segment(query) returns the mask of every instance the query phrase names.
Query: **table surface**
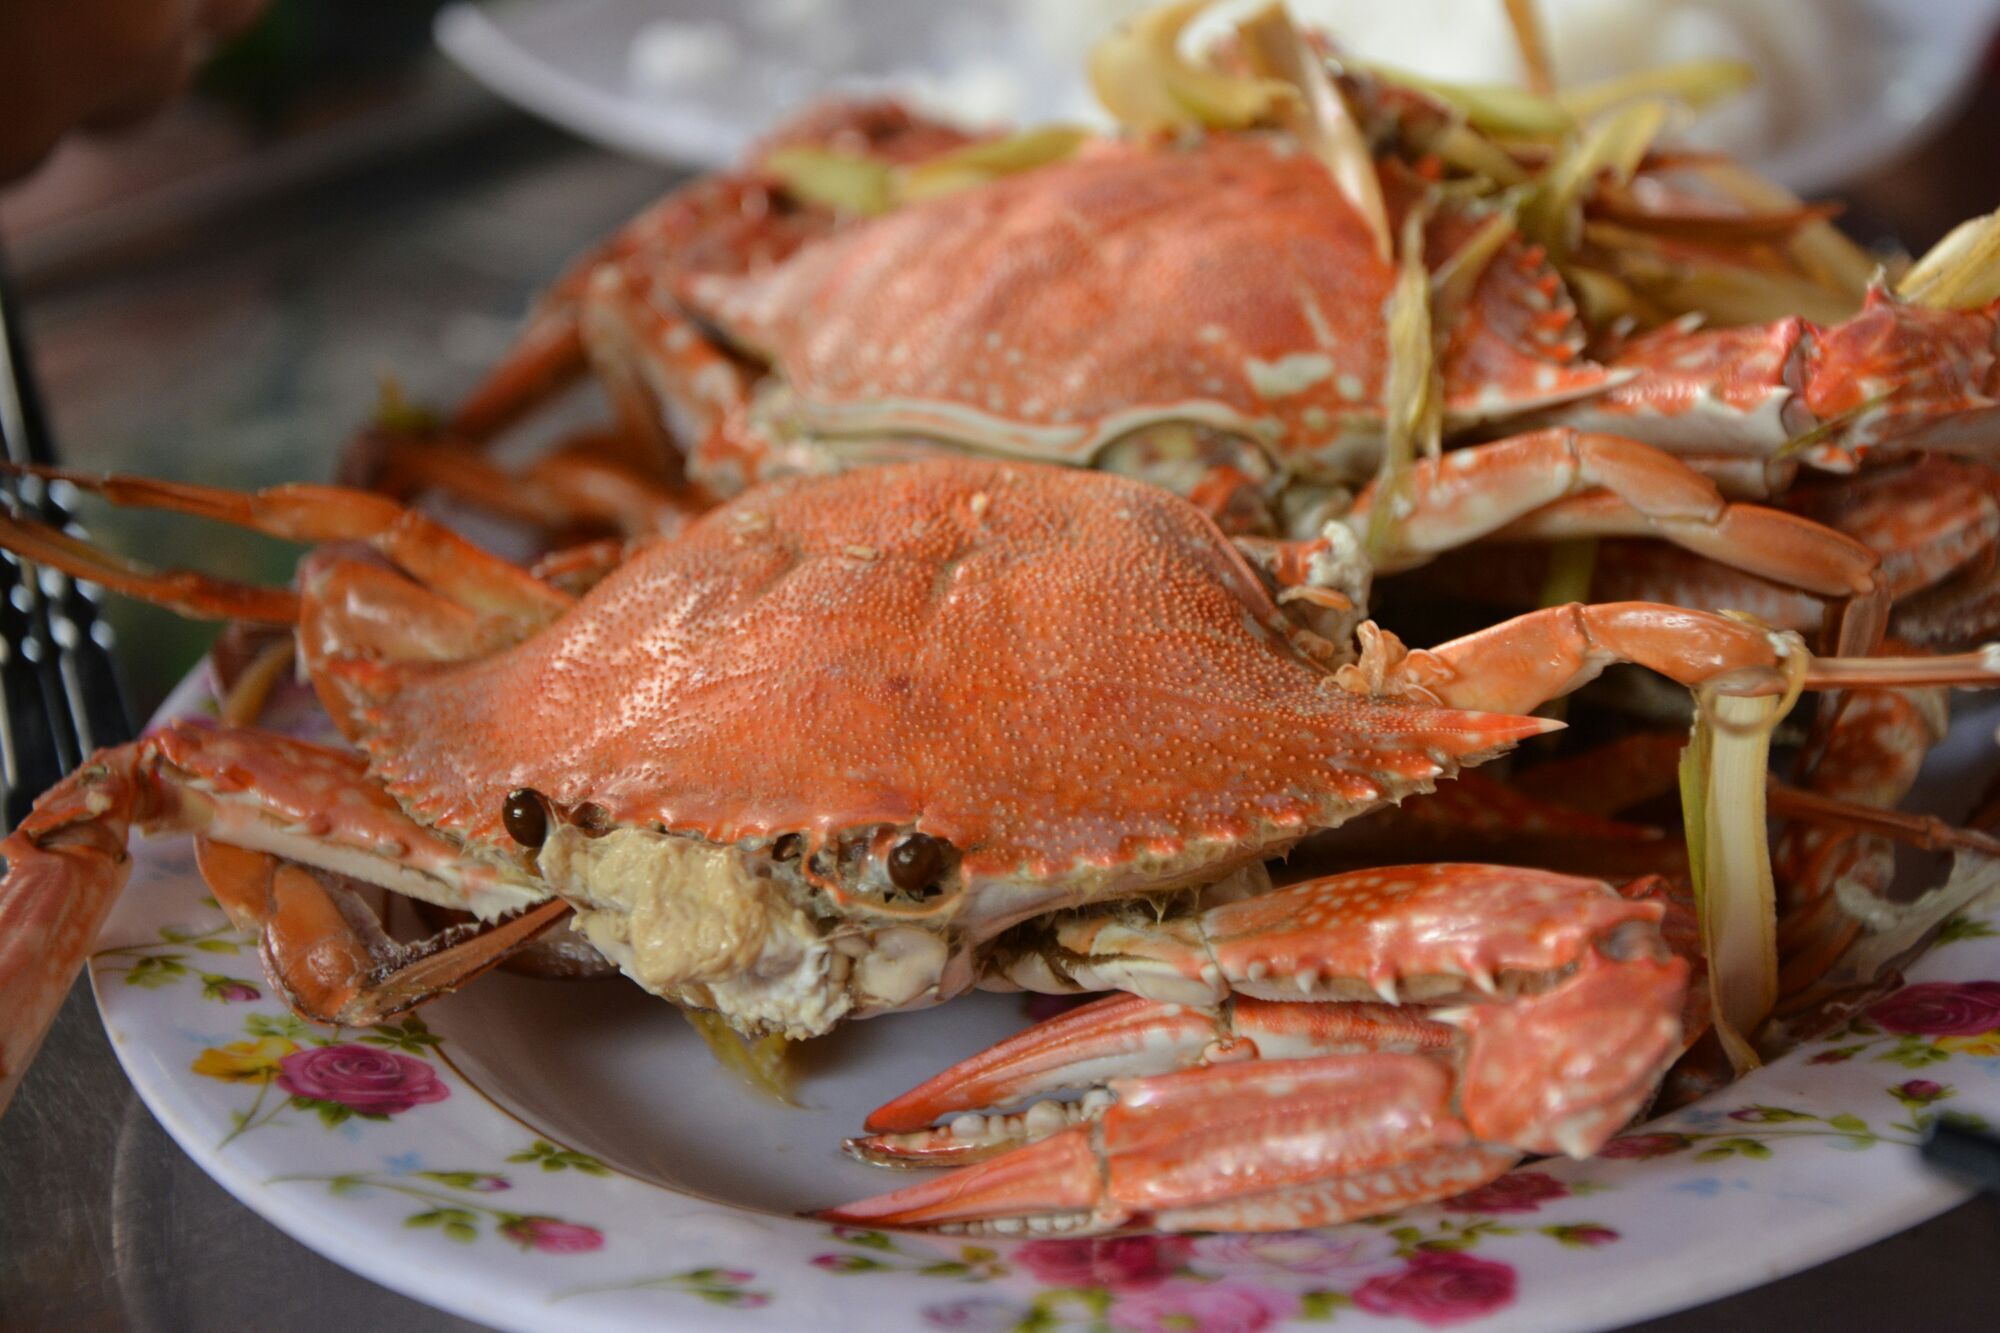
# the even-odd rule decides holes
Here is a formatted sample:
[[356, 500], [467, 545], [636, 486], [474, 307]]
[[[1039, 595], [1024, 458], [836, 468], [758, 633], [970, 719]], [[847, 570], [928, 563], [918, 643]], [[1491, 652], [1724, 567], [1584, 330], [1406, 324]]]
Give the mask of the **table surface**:
[[[67, 459], [81, 465], [248, 485], [325, 475], [345, 424], [364, 419], [380, 376], [392, 376], [414, 400], [448, 403], [504, 345], [532, 293], [566, 258], [664, 188], [663, 173], [582, 148], [497, 111], [476, 129], [236, 209], [227, 219], [163, 240], [145, 260], [38, 289], [29, 274], [28, 318], [46, 394]], [[207, 1178], [156, 1125], [118, 1068], [85, 987], [78, 984], [0, 1131], [0, 1329], [182, 1329], [197, 1328], [441, 1330], [475, 1328], [345, 1272], [263, 1222]], [[1652, 1333], [1797, 1325], [1828, 1329], [1992, 1326], [1990, 1262], [2000, 1254], [2000, 1202], [1980, 1198], [1892, 1239], [1755, 1291], [1640, 1326]], [[1989, 161], [2000, 93], [1988, 88], [1952, 130], [1924, 153], [1853, 191], [1859, 233], [1927, 244], [1953, 220], [1992, 206], [1990, 173], [1965, 169]], [[106, 540], [156, 563], [198, 562], [211, 570], [273, 582], [288, 573], [288, 547], [145, 515], [97, 516]], [[207, 634], [163, 613], [114, 602], [121, 662], [136, 711], [146, 712], [201, 651]]]

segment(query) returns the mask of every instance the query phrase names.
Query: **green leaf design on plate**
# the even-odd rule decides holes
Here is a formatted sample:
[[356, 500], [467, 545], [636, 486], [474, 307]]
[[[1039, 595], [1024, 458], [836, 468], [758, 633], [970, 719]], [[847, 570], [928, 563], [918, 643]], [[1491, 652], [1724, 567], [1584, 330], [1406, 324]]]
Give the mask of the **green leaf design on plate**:
[[164, 954], [140, 957], [124, 975], [125, 984], [154, 989], [170, 984], [188, 975], [188, 970], [180, 960], [182, 955]]
[[1339, 1310], [1353, 1306], [1353, 1299], [1345, 1293], [1335, 1290], [1311, 1290], [1301, 1294], [1298, 1318], [1305, 1320], [1324, 1321], [1333, 1319]]
[[575, 1170], [587, 1175], [602, 1176], [610, 1174], [609, 1168], [594, 1156], [558, 1146], [545, 1140], [535, 1139], [530, 1148], [509, 1155], [506, 1160], [513, 1163], [535, 1163], [544, 1171]]
[[1947, 919], [1942, 925], [1934, 942], [1934, 947], [1962, 940], [1992, 937], [2000, 934], [1991, 924], [1986, 921], [1961, 915], [1957, 915]]

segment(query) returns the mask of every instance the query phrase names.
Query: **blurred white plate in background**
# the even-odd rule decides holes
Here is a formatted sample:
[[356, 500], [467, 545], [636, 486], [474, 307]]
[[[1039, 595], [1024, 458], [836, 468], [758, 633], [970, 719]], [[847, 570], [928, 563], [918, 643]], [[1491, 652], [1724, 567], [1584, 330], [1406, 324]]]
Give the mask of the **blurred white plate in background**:
[[[581, 136], [619, 151], [678, 166], [715, 167], [730, 161], [771, 122], [816, 95], [839, 90], [890, 90], [972, 123], [1077, 118], [1093, 111], [1081, 74], [1081, 50], [1134, 0], [598, 0], [524, 0], [507, 4], [450, 6], [439, 14], [436, 36], [449, 56], [495, 92]], [[1703, 53], [1748, 56], [1766, 70], [1764, 86], [1745, 103], [1717, 112], [1701, 130], [1803, 193], [1823, 191], [1887, 161], [1918, 141], [1952, 112], [1973, 85], [2000, 14], [2000, 0], [1736, 0], [1727, 8], [1717, 0], [1545, 0], [1558, 67], [1595, 78], [1635, 56], [1659, 64]], [[1497, 0], [1411, 0], [1391, 8], [1349, 0], [1294, 0], [1295, 12], [1322, 20], [1364, 53], [1447, 77], [1507, 77], [1492, 61], [1512, 64]]]

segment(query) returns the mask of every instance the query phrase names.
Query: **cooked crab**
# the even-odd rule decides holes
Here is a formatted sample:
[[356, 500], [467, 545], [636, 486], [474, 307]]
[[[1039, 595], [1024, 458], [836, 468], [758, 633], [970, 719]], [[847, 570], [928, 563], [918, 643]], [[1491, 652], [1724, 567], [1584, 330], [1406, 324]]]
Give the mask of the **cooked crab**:
[[[521, 343], [435, 437], [390, 433], [391, 482], [441, 481], [551, 524], [590, 515], [642, 531], [765, 477], [949, 450], [1084, 465], [1142, 476], [1192, 497], [1231, 531], [1328, 540], [1353, 614], [1319, 626], [1337, 644], [1366, 612], [1371, 577], [1410, 568], [1474, 539], [1647, 537], [1701, 557], [1665, 562], [1640, 553], [1645, 599], [1736, 607], [1776, 586], [1814, 618], [1828, 601], [1862, 600], [1830, 646], [1867, 652], [1896, 598], [1980, 567], [2000, 539], [1995, 504], [1931, 491], [1943, 525], [1857, 524], [1846, 540], [1792, 513], [1723, 499], [1782, 494], [1802, 465], [1839, 470], [1931, 450], [1978, 450], [1992, 420], [1995, 326], [1988, 288], [1951, 245], [1913, 272], [1902, 296], [1853, 281], [1854, 251], [1813, 210], [1779, 205], [1714, 164], [1649, 150], [1658, 117], [1625, 123], [1630, 105], [1570, 124], [1564, 145], [1484, 139], [1448, 99], [1316, 59], [1281, 16], [1247, 22], [1231, 67], [1195, 71], [1214, 101], [1216, 78], [1247, 77], [1255, 112], [1115, 138], [1037, 131], [1015, 140], [973, 141], [877, 104], [823, 108], [777, 134], [739, 170], [695, 182], [651, 210], [561, 280]], [[589, 361], [611, 395], [623, 439], [695, 485], [679, 495], [571, 453], [527, 488], [498, 479], [462, 444], [487, 439]], [[1813, 316], [1695, 329], [1658, 283], [1606, 314], [1603, 290], [1642, 285], [1605, 236], [1642, 251], [1724, 255], [1731, 280], [1792, 292]], [[1432, 430], [1450, 447], [1443, 461], [1398, 466], [1357, 500], [1384, 457], [1420, 451]], [[1960, 596], [1947, 615], [1960, 642], [1982, 636], [1984, 608]], [[1178, 5], [1163, 20], [1173, 35], [1198, 6]], [[1717, 173], [1736, 193], [1689, 194]], [[1641, 337], [1623, 336], [1638, 314], [1662, 324]], [[1834, 253], [1840, 281], [1808, 282]], [[1921, 468], [1901, 488], [1937, 483]]]
[[[1259, 894], [1258, 864], [1308, 834], [1402, 799], [1555, 724], [1518, 714], [1623, 658], [1746, 693], [1783, 690], [1792, 672], [1822, 686], [1988, 678], [1983, 659], [1808, 659], [1799, 641], [1716, 616], [1640, 604], [1555, 607], [1431, 651], [1407, 653], [1370, 627], [1361, 663], [1330, 672], [1240, 552], [1195, 508], [1161, 490], [1112, 476], [1029, 465], [946, 459], [757, 489], [674, 537], [641, 542], [576, 597], [376, 495], [303, 485], [246, 495], [141, 479], [71, 477], [115, 502], [183, 510], [326, 546], [302, 564], [298, 594], [134, 570], [64, 535], [10, 518], [0, 540], [22, 555], [183, 610], [294, 625], [313, 684], [356, 752], [186, 721], [95, 757], [48, 794], [0, 849], [4, 1074], [16, 1079], [124, 874], [129, 830], [195, 832], [215, 895], [261, 942], [275, 984], [307, 1016], [366, 1024], [455, 985], [562, 917], [646, 989], [749, 1029], [818, 1034], [841, 1020], [932, 1004], [976, 986], [1117, 989], [1234, 1018], [1245, 1055], [1261, 1017], [1304, 1029], [1303, 1045], [1254, 1040], [1312, 1061], [1224, 1069], [1129, 1091], [1103, 1129], [1116, 1185], [1127, 1125], [1173, 1139], [1185, 1108], [1251, 1095], [1311, 1111], [1300, 1129], [1157, 1142], [1185, 1186], [1066, 1204], [1100, 1177], [1092, 1166], [1040, 1201], [996, 1200], [974, 1212], [1062, 1214], [1066, 1224], [1269, 1225], [1347, 1215], [1466, 1188], [1525, 1150], [1587, 1152], [1639, 1106], [1678, 1044], [1686, 966], [1660, 944], [1659, 907], [1590, 880], [1480, 865], [1389, 868]], [[399, 947], [306, 866], [323, 867], [495, 923]], [[1422, 1014], [1390, 1015], [1365, 998], [1418, 1002]], [[1352, 1053], [1371, 1029], [1390, 1049]]]

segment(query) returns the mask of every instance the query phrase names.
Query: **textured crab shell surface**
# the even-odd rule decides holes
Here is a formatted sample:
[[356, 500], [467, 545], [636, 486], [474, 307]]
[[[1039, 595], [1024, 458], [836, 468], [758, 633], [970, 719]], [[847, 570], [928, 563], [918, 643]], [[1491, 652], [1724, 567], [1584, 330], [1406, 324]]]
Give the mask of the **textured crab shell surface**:
[[[1323, 165], [1284, 133], [1216, 134], [1182, 142], [1100, 140], [1074, 159], [903, 208], [820, 239], [763, 273], [687, 275], [677, 295], [736, 345], [772, 364], [784, 384], [760, 408], [775, 433], [820, 439], [902, 434], [1070, 464], [1090, 462], [1108, 442], [1158, 422], [1192, 422], [1255, 441], [1292, 470], [1345, 472], [1344, 442], [1380, 440], [1388, 351], [1385, 313], [1396, 271], [1376, 253], [1372, 232]], [[1581, 347], [1573, 310], [1538, 252], [1514, 242], [1477, 282], [1480, 305], [1519, 311], [1511, 324], [1470, 319], [1452, 335], [1452, 357], [1477, 379], [1477, 393], [1446, 376], [1456, 415], [1505, 415], [1603, 389], [1607, 372], [1576, 357]], [[1451, 216], [1432, 225], [1426, 258], [1435, 266], [1467, 238], [1476, 220]]]
[[[718, 509], [679, 537], [647, 543], [547, 630], [484, 661], [417, 672], [369, 714], [359, 738], [391, 793], [421, 819], [503, 846], [500, 812], [510, 789], [532, 787], [564, 809], [595, 802], [614, 824], [755, 850], [797, 833], [808, 865], [820, 851], [917, 831], [951, 845], [960, 892], [938, 911], [975, 935], [1056, 905], [1215, 878], [1310, 832], [1418, 790], [1546, 725], [1537, 721], [1354, 696], [1292, 646], [1287, 621], [1234, 547], [1197, 509], [1160, 489], [1108, 475], [1032, 465], [946, 459], [770, 485]], [[841, 912], [843, 884], [821, 879]]]

